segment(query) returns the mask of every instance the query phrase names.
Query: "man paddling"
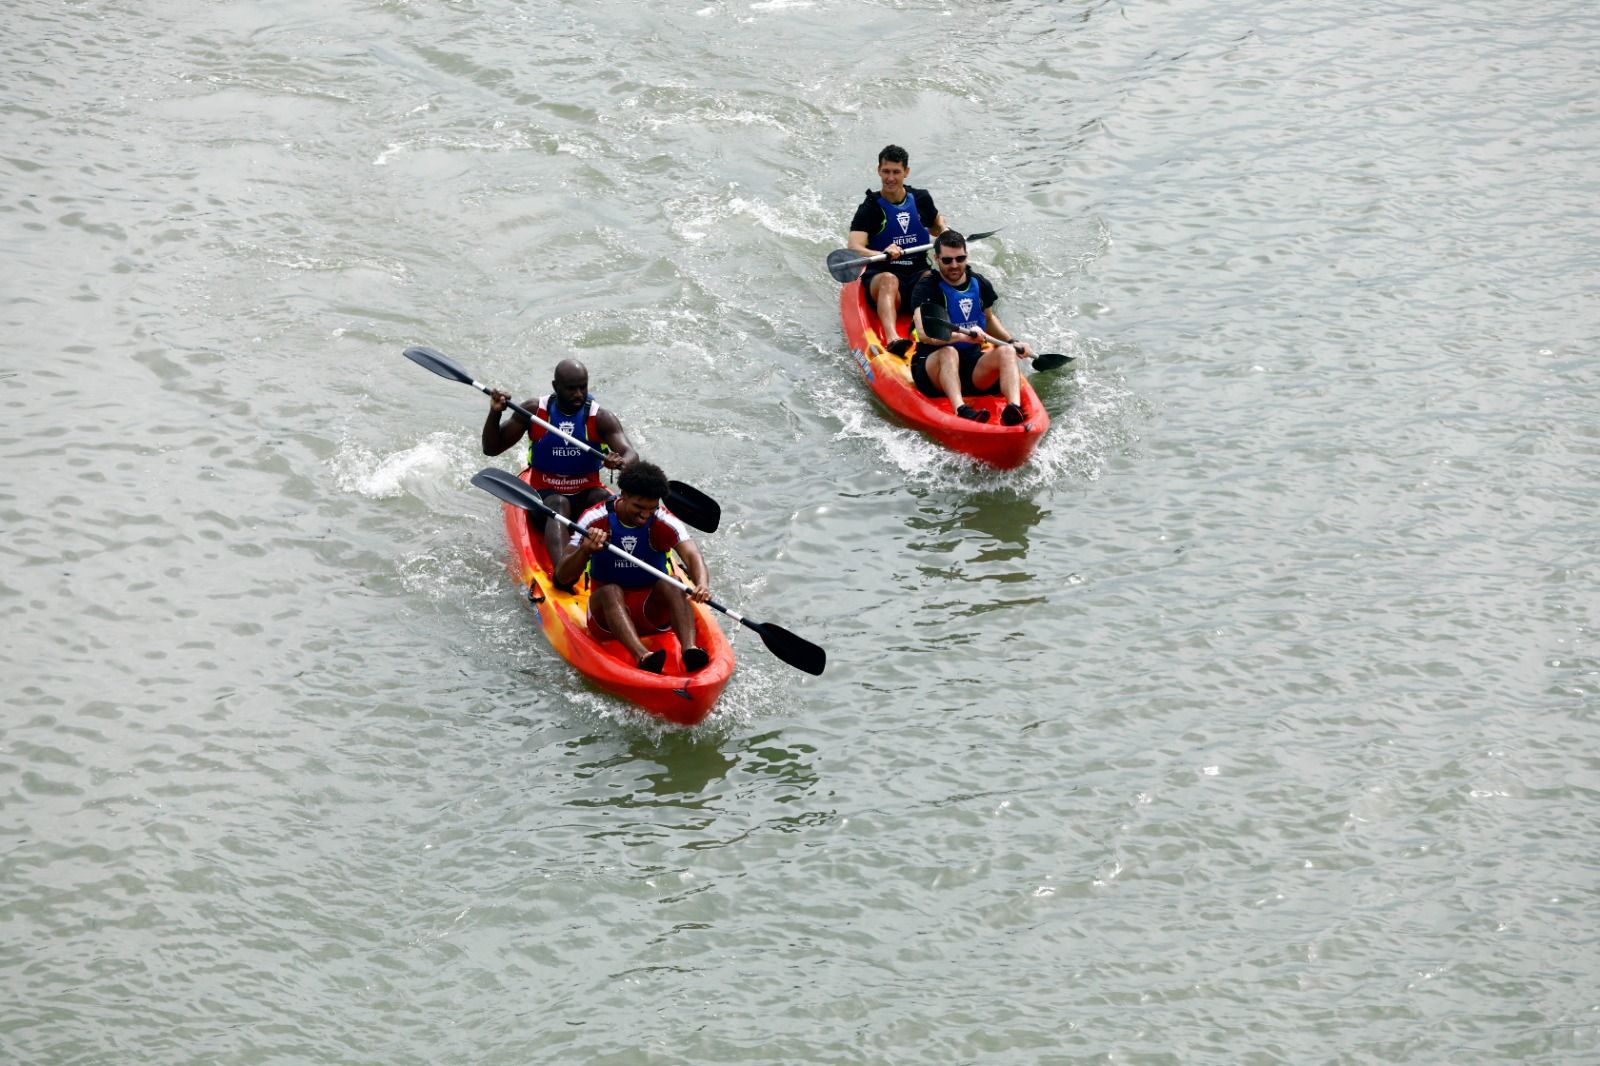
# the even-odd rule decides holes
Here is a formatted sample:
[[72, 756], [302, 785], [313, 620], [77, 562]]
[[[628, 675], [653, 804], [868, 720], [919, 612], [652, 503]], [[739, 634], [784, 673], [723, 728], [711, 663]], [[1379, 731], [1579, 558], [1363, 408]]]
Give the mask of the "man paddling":
[[882, 324], [885, 346], [898, 339], [897, 318], [900, 307], [908, 305], [914, 281], [928, 267], [926, 252], [904, 253], [903, 249], [927, 245], [947, 228], [928, 191], [904, 184], [910, 170], [908, 153], [904, 148], [890, 144], [877, 155], [881, 191], [867, 191], [852, 220], [847, 244], [851, 250], [862, 256], [885, 252], [889, 258], [868, 265], [860, 281], [875, 304]]
[[[610, 495], [598, 476], [601, 468], [620, 469], [638, 457], [615, 414], [602, 408], [588, 390], [588, 371], [582, 362], [567, 358], [556, 365], [551, 385], [552, 393], [538, 400], [529, 399], [521, 405], [604, 455], [577, 446], [514, 412], [503, 423], [501, 415], [510, 403], [510, 396], [501, 390], [490, 390], [490, 408], [482, 432], [482, 450], [488, 457], [501, 454], [527, 435], [530, 440], [528, 463], [533, 473], [532, 484], [549, 508], [567, 519], [573, 518]], [[547, 552], [553, 564], [561, 560], [565, 537], [560, 523], [549, 523], [543, 512], [528, 512], [530, 526], [544, 535]]]
[[[911, 366], [913, 380], [920, 392], [928, 397], [947, 397], [957, 416], [982, 423], [989, 420], [990, 412], [965, 405], [964, 395], [1003, 395], [1007, 402], [1001, 414], [1002, 425], [1021, 425], [1025, 417], [1020, 404], [1020, 374], [1017, 361], [1030, 355], [1029, 345], [1015, 339], [992, 308], [998, 296], [989, 280], [969, 269], [965, 237], [948, 229], [939, 236], [934, 249], [938, 270], [923, 274], [912, 291], [913, 322], [919, 341]], [[945, 311], [951, 330], [946, 336], [937, 326], [931, 335], [923, 313], [935, 307]]]
[[[628, 465], [617, 479], [619, 495], [589, 508], [581, 515], [552, 577], [558, 585], [572, 587], [587, 567], [591, 578], [588, 625], [598, 639], [619, 639], [645, 671], [661, 673], [665, 667], [666, 649], [647, 651], [639, 632], [656, 633], [671, 629], [679, 640], [684, 671], [690, 674], [706, 667], [710, 656], [696, 644], [696, 624], [691, 602], [704, 603], [710, 599], [706, 565], [686, 526], [660, 504], [669, 491], [669, 481], [659, 467], [641, 460]], [[659, 570], [667, 569], [667, 552], [674, 552], [683, 564], [692, 593], [605, 549], [608, 544]]]

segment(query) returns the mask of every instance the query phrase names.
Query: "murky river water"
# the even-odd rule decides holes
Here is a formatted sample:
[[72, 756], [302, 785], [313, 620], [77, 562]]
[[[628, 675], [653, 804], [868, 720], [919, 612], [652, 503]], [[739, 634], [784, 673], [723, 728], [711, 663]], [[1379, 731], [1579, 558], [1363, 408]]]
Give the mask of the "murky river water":
[[[1600, 1054], [1597, 569], [1600, 236], [1595, 12], [1589, 4], [1197, 4], [775, 0], [135, 4], [16, 0], [0, 43], [1, 430], [0, 1061], [24, 1063], [1588, 1063]], [[532, 628], [508, 576], [498, 503], [469, 486], [486, 401], [401, 359], [408, 344], [437, 346], [488, 382], [531, 396], [574, 354], [645, 453], [724, 503], [724, 529], [702, 541], [721, 600], [827, 647], [827, 674], [801, 676], [735, 626], [739, 670], [711, 724], [670, 732], [583, 685]], [[891, 141], [957, 229], [1002, 229], [973, 251], [1013, 329], [1078, 360], [1035, 383], [1056, 421], [1033, 465], [1008, 475], [975, 470], [884, 418], [854, 375], [824, 264]]]

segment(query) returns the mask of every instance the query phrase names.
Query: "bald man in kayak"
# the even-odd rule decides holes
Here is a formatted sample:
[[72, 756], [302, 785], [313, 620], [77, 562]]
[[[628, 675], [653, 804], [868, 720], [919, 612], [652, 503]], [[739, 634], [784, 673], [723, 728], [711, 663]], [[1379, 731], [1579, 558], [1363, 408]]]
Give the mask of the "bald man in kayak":
[[[629, 650], [642, 670], [660, 674], [665, 667], [666, 649], [646, 650], [639, 632], [656, 633], [671, 629], [679, 640], [685, 672], [694, 673], [708, 665], [709, 655], [695, 643], [696, 625], [691, 601], [705, 603], [710, 597], [706, 564], [688, 530], [661, 502], [669, 490], [669, 482], [661, 468], [641, 460], [626, 467], [617, 479], [618, 495], [586, 510], [579, 519], [553, 577], [558, 586], [572, 587], [587, 567], [590, 576], [589, 629], [599, 640], [617, 639]], [[675, 583], [661, 578], [630, 562], [633, 558], [665, 572], [670, 550], [680, 558], [692, 591], [687, 593]], [[618, 546], [629, 558], [621, 558], [606, 545]]]
[[[581, 448], [514, 412], [503, 422], [501, 416], [510, 402], [510, 395], [497, 389], [490, 392], [490, 409], [481, 433], [483, 454], [496, 457], [527, 436], [530, 441], [528, 464], [533, 471], [532, 485], [550, 509], [570, 520], [611, 495], [598, 476], [601, 468], [616, 470], [639, 458], [616, 415], [600, 406], [588, 390], [588, 371], [582, 362], [567, 358], [556, 365], [549, 395], [524, 401], [521, 406], [604, 454]], [[548, 522], [544, 513], [527, 512], [531, 530], [542, 533], [553, 566], [561, 560], [565, 535], [560, 522]]]
[[909, 306], [912, 286], [919, 275], [928, 268], [926, 252], [905, 253], [902, 249], [927, 245], [947, 227], [927, 190], [904, 184], [910, 172], [909, 155], [904, 148], [892, 144], [885, 147], [878, 155], [879, 192], [868, 189], [852, 220], [848, 237], [848, 248], [862, 256], [886, 252], [888, 259], [870, 264], [861, 277], [862, 286], [878, 310], [885, 346], [898, 339], [897, 318], [901, 306]]

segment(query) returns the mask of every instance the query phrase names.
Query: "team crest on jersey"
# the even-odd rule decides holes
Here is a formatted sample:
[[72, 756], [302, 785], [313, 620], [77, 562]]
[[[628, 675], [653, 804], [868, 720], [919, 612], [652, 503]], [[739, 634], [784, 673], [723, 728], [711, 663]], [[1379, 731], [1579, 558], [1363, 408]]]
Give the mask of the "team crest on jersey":
[[959, 300], [959, 306], [963, 319], [969, 321], [974, 302], [970, 297]]
[[639, 542], [638, 536], [634, 535], [632, 536], [626, 536], [622, 538], [621, 543], [623, 550], [632, 555]]
[[903, 234], [907, 233], [909, 229], [910, 213], [906, 211], [902, 211], [896, 214], [897, 221], [901, 229]]
[[576, 422], [569, 420], [563, 420], [558, 423], [559, 427], [564, 433], [573, 434], [576, 428]]

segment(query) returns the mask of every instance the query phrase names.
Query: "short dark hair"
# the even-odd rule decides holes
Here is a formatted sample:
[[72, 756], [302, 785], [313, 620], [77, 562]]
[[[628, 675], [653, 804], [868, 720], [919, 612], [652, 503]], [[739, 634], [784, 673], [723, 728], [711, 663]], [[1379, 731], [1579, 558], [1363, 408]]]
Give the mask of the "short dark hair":
[[617, 484], [620, 491], [626, 494], [659, 501], [667, 496], [670, 488], [668, 480], [661, 468], [654, 464], [641, 459], [633, 462], [624, 468], [618, 477]]
[[907, 150], [897, 145], [891, 144], [880, 151], [878, 155], [878, 162], [880, 166], [886, 162], [893, 162], [909, 168], [909, 156]]
[[945, 229], [936, 240], [936, 248], [964, 249], [967, 243], [965, 237], [960, 233], [951, 229]]

